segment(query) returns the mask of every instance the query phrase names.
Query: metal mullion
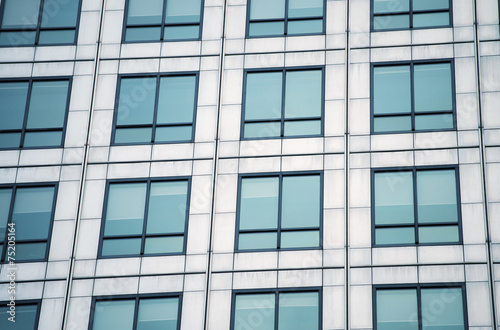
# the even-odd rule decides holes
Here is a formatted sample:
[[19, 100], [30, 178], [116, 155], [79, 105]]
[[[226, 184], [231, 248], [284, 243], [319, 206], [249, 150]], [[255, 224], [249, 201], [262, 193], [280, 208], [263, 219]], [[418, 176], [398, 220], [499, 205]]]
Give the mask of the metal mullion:
[[163, 5], [162, 18], [160, 28], [161, 28], [160, 39], [160, 41], [164, 41], [165, 22], [166, 16], [167, 4], [167, 0], [165, 0], [163, 1]]
[[279, 122], [282, 120], [280, 119], [259, 119], [257, 120], [244, 120], [245, 124], [248, 123], [264, 123], [275, 122]]
[[130, 125], [126, 124], [128, 125], [115, 125], [116, 128], [148, 128], [152, 127], [152, 125], [146, 124], [138, 124]]
[[250, 234], [253, 233], [271, 233], [276, 232], [276, 229], [242, 229], [244, 230], [239, 230], [240, 233]]
[[249, 20], [249, 23], [260, 23], [277, 22], [283, 22], [284, 20], [285, 19], [276, 18], [273, 18], [269, 19], [253, 19]]
[[127, 24], [126, 28], [143, 28], [160, 27], [161, 29], [161, 24]]
[[282, 214], [282, 194], [283, 188], [282, 190], [283, 182], [283, 175], [281, 174], [280, 173], [279, 177], [278, 206], [278, 217], [277, 236], [277, 249], [279, 250], [281, 247], [281, 228], [282, 218], [281, 220]]
[[290, 21], [297, 21], [314, 20], [319, 20], [323, 18], [323, 16], [312, 16], [308, 17], [299, 17], [287, 19]]
[[151, 182], [148, 179], [147, 184], [145, 206], [143, 224], [143, 229], [141, 243], [141, 247], [140, 256], [144, 255], [145, 244], [146, 236], [147, 218], [148, 216], [149, 206]]
[[47, 132], [58, 131], [62, 131], [63, 129], [63, 127], [54, 127], [50, 128], [43, 128], [27, 129], [24, 131], [29, 132]]
[[176, 127], [180, 126], [183, 127], [192, 126], [192, 123], [170, 123], [168, 124], [158, 124], [154, 126], [159, 127]]
[[184, 236], [184, 232], [177, 232], [173, 233], [160, 233], [146, 234], [145, 238], [160, 237], [180, 237]]
[[25, 107], [25, 115], [24, 117], [22, 129], [20, 143], [20, 147], [23, 147], [25, 138], [25, 135], [28, 117], [29, 108], [31, 101], [31, 96], [33, 81], [31, 78], [29, 81], [27, 97]]
[[[409, 28], [412, 29], [413, 29], [413, 0], [409, 0], [410, 2], [409, 7], [410, 5], [409, 12], [409, 24], [410, 24]], [[413, 93], [413, 89], [412, 87], [412, 91]]]
[[288, 228], [282, 229], [282, 231], [287, 232], [300, 232], [313, 231], [317, 231], [321, 228], [319, 227], [303, 227], [299, 228]]
[[44, 0], [40, 0], [40, 5], [38, 19], [36, 31], [35, 40], [34, 46], [38, 45], [40, 32], [41, 27], [41, 23], [43, 15], [44, 2], [45, 2]]
[[0, 31], [3, 32], [35, 32], [38, 30], [35, 28], [1, 28]]
[[177, 22], [175, 23], [164, 23], [165, 27], [170, 26], [168, 27], [175, 26], [198, 26], [201, 24], [198, 22]]
[[138, 317], [139, 303], [140, 301], [139, 296], [136, 296], [135, 299], [134, 315], [133, 322], [133, 330], [136, 330], [137, 328], [137, 321]]
[[[282, 91], [281, 118], [281, 129], [280, 136], [281, 138], [284, 137], [284, 127], [285, 111], [286, 103], [285, 105], [286, 93], [286, 71], [284, 68], [282, 71]], [[286, 31], [285, 34], [286, 36]]]
[[458, 226], [458, 222], [450, 223], [452, 222], [445, 223], [447, 222], [434, 222], [436, 223], [419, 224], [419, 227], [433, 227], [440, 226], [445, 227]]
[[421, 289], [420, 285], [417, 285], [417, 287], [415, 289], [417, 293], [417, 303], [418, 321], [418, 329], [421, 330], [422, 330], [422, 316], [421, 297]]
[[417, 172], [415, 168], [413, 170], [413, 189], [414, 199], [413, 197], [414, 203], [414, 219], [415, 239], [415, 244], [419, 244], [418, 222], [418, 201], [417, 192], [418, 194], [417, 187]]
[[412, 61], [410, 64], [410, 78], [411, 98], [411, 129], [413, 133], [415, 130], [415, 102], [414, 83], [414, 64]]
[[12, 223], [12, 217], [14, 206], [15, 197], [15, 193], [17, 188], [18, 187], [14, 186], [11, 189], [11, 195], [10, 208], [8, 214], [8, 218], [7, 225], [4, 236], [4, 240], [3, 245], [2, 254], [0, 257], [0, 261], [5, 261], [6, 251], [7, 253], [8, 239], [7, 241], [8, 236], [8, 232], [9, 224]]
[[22, 133], [22, 129], [2, 129], [1, 131], [0, 129], [0, 134], [11, 133]]
[[63, 30], [74, 30], [77, 28], [68, 26], [64, 26], [62, 27], [40, 27], [40, 31], [53, 31], [58, 30], [56, 31]]
[[396, 113], [392, 114], [390, 113], [378, 114], [374, 114], [374, 117], [395, 117], [406, 116], [411, 115], [411, 111], [410, 113]]
[[410, 11], [395, 11], [393, 12], [374, 13], [373, 15], [374, 17], [379, 16], [386, 16], [401, 15], [410, 14]]
[[275, 330], [276, 330], [280, 329], [278, 328], [279, 324], [278, 320], [279, 316], [279, 289], [275, 289], [274, 293], [275, 295]]
[[415, 225], [415, 223], [411, 224], [412, 223], [407, 223], [403, 224], [375, 224], [375, 228], [393, 228], [410, 227], [414, 227]]
[[[151, 143], [153, 143], [155, 142], [157, 114], [158, 110], [159, 93], [160, 81], [161, 77], [158, 75], [157, 74], [157, 79], [155, 92], [155, 96], [154, 111], [152, 124]], [[148, 181], [148, 185], [149, 187], [149, 183]]]
[[424, 14], [441, 13], [449, 13], [449, 7], [448, 9], [444, 9], [426, 10], [418, 10], [412, 12], [415, 14]]
[[296, 118], [284, 119], [285, 122], [302, 121], [306, 121], [321, 120], [321, 117], [300, 117]]
[[130, 238], [134, 239], [137, 238], [141, 238], [142, 236], [142, 234], [137, 234], [135, 235], [119, 235], [103, 236], [103, 239], [111, 240], [118, 239], [126, 239]]
[[284, 36], [287, 36], [288, 30], [288, 14], [289, 4], [289, 0], [284, 0], [285, 2], [284, 25]]

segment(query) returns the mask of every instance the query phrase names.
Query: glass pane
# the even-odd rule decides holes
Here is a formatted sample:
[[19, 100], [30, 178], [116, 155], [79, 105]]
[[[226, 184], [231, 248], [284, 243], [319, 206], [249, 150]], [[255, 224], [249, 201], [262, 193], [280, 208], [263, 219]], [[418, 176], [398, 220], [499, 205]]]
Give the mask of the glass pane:
[[246, 123], [244, 126], [244, 138], [257, 138], [276, 137], [280, 137], [281, 127], [281, 122], [269, 122], [265, 123]]
[[289, 35], [298, 34], [302, 34], [323, 33], [323, 22], [322, 18], [317, 20], [309, 20], [289, 21], [288, 25], [287, 34]]
[[453, 109], [452, 98], [452, 90], [451, 67], [451, 63], [442, 63], [438, 64], [422, 64], [414, 66], [415, 112], [435, 111], [449, 111]]
[[3, 14], [1, 28], [19, 28], [25, 29], [36, 28], [38, 21], [39, 12], [40, 8], [40, 0], [5, 0], [5, 4]]
[[417, 172], [417, 189], [418, 211], [418, 223], [444, 222], [458, 222], [458, 216], [456, 180], [455, 170], [435, 170], [431, 171], [421, 171]]
[[420, 27], [431, 27], [446, 26], [450, 24], [449, 13], [445, 12], [443, 13], [433, 13], [419, 14], [415, 13], [413, 16], [413, 27], [417, 28]]
[[[17, 242], [15, 251], [16, 253], [15, 257], [16, 261], [27, 260], [38, 260], [45, 259], [46, 253], [47, 243], [23, 243]], [[17, 229], [16, 232], [17, 234]]]
[[278, 224], [278, 211], [279, 177], [267, 177], [265, 178], [242, 178], [241, 183], [240, 210], [239, 215], [239, 230], [262, 229], [276, 229]]
[[285, 110], [285, 119], [309, 117], [320, 117], [322, 112], [322, 70], [311, 70], [309, 71], [294, 71], [286, 72]]
[[93, 325], [92, 330], [108, 330], [112, 329], [129, 330], [133, 330], [133, 325], [135, 305], [135, 300], [119, 300], [111, 301], [100, 301], [96, 302], [95, 307]]
[[145, 41], [160, 41], [161, 35], [161, 27], [147, 27], [135, 28], [127, 27], [126, 32], [125, 41], [129, 41], [131, 42], [138, 41], [136, 42]]
[[0, 148], [18, 148], [20, 145], [21, 134], [19, 133], [0, 133]]
[[116, 124], [120, 125], [153, 124], [153, 119], [156, 90], [156, 78], [122, 78], [120, 85], [120, 92]]
[[240, 233], [239, 236], [238, 250], [246, 250], [251, 249], [249, 250], [268, 249], [277, 249], [277, 232], [271, 233]]
[[35, 42], [36, 33], [34, 32], [28, 31], [24, 31], [22, 32], [0, 32], [0, 45], [9, 45], [13, 46], [26, 45], [33, 45]]
[[449, 7], [449, 0], [413, 0], [413, 10], [425, 10], [444, 9], [448, 9]]
[[44, 1], [43, 12], [41, 27], [75, 27], [77, 19], [78, 14], [79, 0], [66, 0], [62, 1]]
[[282, 216], [281, 224], [282, 228], [320, 227], [320, 211], [321, 184], [319, 175], [311, 175], [309, 176], [289, 176], [283, 177], [282, 198], [282, 204], [281, 208]]
[[64, 126], [64, 122], [67, 104], [69, 81], [34, 81], [32, 86], [29, 109], [28, 113], [27, 128], [61, 128]]
[[40, 33], [39, 40], [39, 44], [71, 44], [75, 42], [75, 31], [73, 30], [57, 30], [55, 31], [41, 31]]
[[411, 131], [411, 116], [396, 116], [394, 117], [380, 117], [374, 118], [374, 132], [383, 132], [404, 131]]
[[7, 319], [11, 316], [7, 314], [10, 309], [10, 307], [4, 305], [0, 307], [0, 315], [3, 315], [0, 318], [0, 329], [21, 330], [30, 330], [35, 329], [37, 310], [37, 305], [22, 305], [16, 304], [15, 311], [16, 319], [15, 317], [15, 322], [12, 322]]
[[174, 237], [158, 237], [146, 238], [144, 254], [167, 253], [182, 253], [184, 249], [184, 236]]
[[168, 0], [166, 6], [165, 23], [198, 23], [200, 20], [201, 4], [201, 0]]
[[147, 226], [146, 234], [179, 233], [183, 233], [185, 229], [187, 206], [187, 195], [188, 185], [187, 181], [175, 181], [171, 182], [155, 182], [151, 183], [150, 195], [148, 211]]
[[165, 142], [186, 141], [192, 141], [192, 126], [171, 126], [169, 127], [157, 127], [155, 135], [155, 142]]
[[322, 124], [321, 120], [311, 120], [307, 121], [289, 121], [284, 123], [284, 136], [298, 136], [317, 135], [321, 135], [321, 124]]
[[137, 330], [177, 330], [177, 321], [179, 305], [179, 298], [162, 298], [160, 299], [141, 299], [139, 303], [139, 307], [137, 325]]
[[10, 209], [12, 193], [12, 189], [0, 189], [0, 243], [4, 241], [4, 236], [6, 232], [9, 213]]
[[145, 183], [129, 183], [121, 184], [111, 184], [109, 188], [106, 213], [104, 235], [127, 235], [142, 234], [147, 184]]
[[377, 323], [376, 325], [378, 330], [418, 330], [417, 299], [417, 293], [415, 289], [402, 289], [398, 290], [376, 290], [376, 313]]
[[138, 25], [150, 25], [161, 24], [162, 18], [163, 6], [164, 0], [128, 0], [128, 8], [127, 25], [135, 24]]
[[51, 146], [61, 146], [62, 140], [62, 131], [51, 131], [49, 132], [28, 132], [25, 134], [24, 145], [26, 147]]
[[281, 118], [282, 96], [282, 72], [267, 72], [265, 73], [248, 73], [246, 77], [245, 110], [245, 120], [279, 119]]
[[109, 256], [130, 255], [139, 255], [141, 250], [141, 238], [131, 238], [129, 239], [104, 239], [102, 245], [102, 256]]
[[0, 83], [0, 101], [0, 118], [3, 118], [0, 122], [0, 129], [21, 129], [23, 125], [29, 82], [6, 82], [4, 83]]
[[376, 244], [382, 245], [401, 244], [415, 244], [415, 231], [414, 227], [406, 227], [402, 228], [377, 228], [375, 231], [375, 240]]
[[323, 16], [323, 0], [289, 0], [288, 9], [288, 18], [306, 17], [319, 16]]
[[409, 0], [373, 0], [373, 12], [376, 13], [387, 13], [396, 12], [409, 11]]
[[414, 223], [413, 184], [413, 172], [402, 172], [379, 173], [375, 173], [374, 177], [375, 211], [375, 224], [405, 224]]
[[256, 330], [274, 330], [275, 306], [275, 294], [244, 294], [236, 296], [234, 319], [234, 329], [237, 330], [249, 329]]
[[454, 127], [453, 114], [437, 114], [433, 115], [415, 115], [415, 129], [418, 130], [441, 129], [450, 129]]
[[459, 241], [459, 235], [458, 226], [434, 226], [424, 227], [422, 225], [419, 229], [419, 243], [450, 243]]
[[53, 206], [54, 192], [55, 187], [38, 187], [34, 188], [18, 188], [15, 195], [14, 209], [12, 216], [12, 220], [15, 224], [16, 232], [16, 240], [33, 239], [42, 239], [46, 240], [48, 237]]
[[319, 247], [320, 244], [319, 231], [301, 231], [285, 232], [281, 231], [281, 241], [280, 248], [294, 248], [315, 247]]
[[400, 66], [395, 66], [375, 67], [373, 70], [374, 75], [373, 80], [374, 86], [373, 90], [374, 90], [373, 100], [374, 104], [374, 114], [410, 113], [411, 113], [411, 94], [410, 71], [410, 65], [402, 65]]
[[116, 128], [114, 139], [114, 143], [148, 143], [152, 142], [152, 128]]
[[279, 309], [278, 330], [298, 330], [309, 329], [311, 330], [319, 328], [319, 296], [317, 292], [303, 292], [299, 293], [279, 293]]
[[187, 26], [171, 26], [165, 27], [164, 36], [164, 41], [174, 40], [195, 39], [199, 38], [200, 29], [199, 25], [191, 25]]
[[265, 36], [284, 35], [284, 22], [253, 22], [249, 24], [249, 31], [248, 36]]
[[250, 0], [250, 19], [284, 19], [285, 15], [285, 0], [275, 0], [271, 1], [267, 0]]
[[164, 77], [160, 78], [159, 97], [158, 105], [157, 124], [164, 124], [192, 123], [195, 104], [196, 78], [195, 76], [173, 76], [171, 77]]
[[463, 312], [464, 313], [462, 293], [462, 288], [442, 288], [430, 289], [421, 289], [422, 319], [422, 330], [438, 330], [442, 329], [451, 330], [461, 330], [465, 329]]
[[375, 16], [373, 19], [373, 24], [374, 30], [379, 30], [400, 29], [409, 29], [410, 24], [409, 23], [409, 15], [384, 15], [382, 16]]

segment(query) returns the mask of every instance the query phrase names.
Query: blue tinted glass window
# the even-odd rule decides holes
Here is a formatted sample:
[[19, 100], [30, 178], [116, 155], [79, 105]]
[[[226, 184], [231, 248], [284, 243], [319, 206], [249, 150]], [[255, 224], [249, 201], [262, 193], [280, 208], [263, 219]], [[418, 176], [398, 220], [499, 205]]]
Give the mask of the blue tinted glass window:
[[173, 298], [141, 299], [139, 301], [139, 306], [137, 322], [137, 330], [176, 330], [178, 327], [179, 298]]
[[100, 301], [96, 302], [94, 310], [94, 316], [92, 330], [107, 330], [111, 329], [132, 330], [133, 326], [135, 304], [135, 300], [127, 299], [128, 300], [104, 301]]
[[28, 303], [21, 301], [16, 301], [15, 310], [15, 322], [9, 321], [10, 314], [8, 314], [10, 307], [6, 305], [11, 302], [0, 302], [0, 314], [3, 317], [0, 317], [0, 329], [19, 330], [28, 330], [35, 329], [38, 322], [38, 311], [39, 305], [35, 303]]
[[376, 326], [378, 330], [393, 330], [397, 329], [412, 330], [418, 330], [418, 318], [415, 317], [418, 309], [417, 296], [417, 289], [402, 289], [400, 290], [377, 290], [376, 295], [376, 314], [377, 322]]
[[319, 329], [319, 296], [318, 292], [302, 292], [298, 293], [279, 293], [279, 311], [278, 330], [284, 330]]

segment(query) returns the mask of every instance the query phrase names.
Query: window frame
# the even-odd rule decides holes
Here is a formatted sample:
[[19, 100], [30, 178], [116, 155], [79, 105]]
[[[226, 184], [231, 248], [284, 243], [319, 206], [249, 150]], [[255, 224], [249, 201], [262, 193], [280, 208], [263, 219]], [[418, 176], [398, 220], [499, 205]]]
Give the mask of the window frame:
[[[97, 259], [128, 258], [133, 257], [171, 256], [172, 255], [182, 255], [186, 254], [187, 246], [187, 238], [189, 225], [192, 179], [188, 176], [180, 176], [178, 177], [156, 177], [124, 179], [119, 179], [107, 180], [105, 188], [105, 192], [103, 202], [102, 214], [99, 235], [99, 239]], [[130, 183], [146, 183], [146, 191], [144, 211], [143, 226], [141, 236], [141, 253], [137, 254], [109, 255], [103, 256], [102, 251], [104, 239], [104, 232], [106, 221], [106, 215], [108, 208], [109, 195], [110, 185], [115, 184], [128, 184]], [[145, 254], [144, 251], [146, 237], [164, 237], [181, 236], [178, 234], [146, 235], [147, 223], [147, 218], [150, 198], [151, 184], [157, 182], [187, 182], [187, 197], [185, 221], [185, 225], [183, 237], [183, 247], [182, 252], [158, 253], [151, 253]], [[132, 236], [130, 235], [117, 235], [112, 239], [121, 238], [127, 238], [134, 237], [139, 238], [139, 235]]]
[[[236, 223], [234, 245], [234, 253], [259, 252], [288, 251], [309, 250], [319, 250], [323, 249], [323, 227], [324, 195], [324, 180], [323, 171], [296, 171], [292, 172], [278, 172], [256, 173], [241, 173], [238, 175], [238, 179], [236, 219]], [[319, 238], [319, 243], [317, 247], [284, 248], [280, 247], [281, 239], [281, 235], [282, 211], [281, 213], [283, 194], [283, 177], [304, 176], [315, 176], [318, 175], [320, 180], [320, 184], [319, 199], [320, 203], [319, 210], [319, 228], [317, 229], [312, 227], [294, 228], [283, 231], [287, 232], [308, 231], [313, 231], [318, 230]], [[256, 229], [240, 231], [241, 199], [242, 180], [246, 178], [270, 178], [275, 177], [279, 178], [278, 205], [278, 222], [276, 230], [264, 229]], [[277, 237], [277, 247], [269, 249], [239, 249], [239, 234], [242, 233], [276, 233]]]
[[[41, 306], [42, 300], [40, 299], [30, 299], [28, 300], [15, 300], [15, 306], [16, 306], [36, 305], [37, 310], [35, 316], [35, 321], [33, 329], [38, 329], [39, 320], [40, 318]], [[5, 307], [11, 301], [0, 301], [0, 306]], [[1, 316], [4, 317], [8, 317], [6, 316]]]
[[[39, 77], [17, 78], [4, 78], [0, 79], [0, 83], [19, 82], [28, 82], [28, 88], [24, 112], [23, 124], [20, 131], [21, 137], [20, 142], [20, 146], [16, 147], [0, 147], [0, 151], [6, 150], [41, 149], [46, 149], [63, 148], [65, 144], [67, 127], [72, 90], [73, 76], [51, 76], [47, 77]], [[27, 124], [32, 88], [34, 82], [43, 82], [45, 81], [68, 81], [68, 87], [65, 112], [63, 122], [61, 144], [56, 146], [24, 146], [25, 137], [26, 131], [43, 132], [59, 131], [58, 129], [52, 128], [30, 129], [26, 128]], [[19, 132], [19, 129], [0, 129], [0, 133], [12, 133]]]
[[[429, 29], [448, 28], [453, 27], [453, 4], [452, 0], [448, 0], [449, 4], [449, 9], [447, 10], [440, 9], [436, 10], [420, 10], [414, 11], [419, 14], [436, 13], [440, 13], [449, 12], [449, 24], [447, 25], [437, 26], [413, 27], [413, 0], [409, 0], [409, 11], [396, 11], [388, 13], [380, 14], [374, 14], [374, 0], [370, 0], [370, 32], [380, 32], [401, 31], [405, 31]], [[374, 29], [374, 18], [377, 16], [384, 16], [401, 15], [404, 14], [409, 14], [409, 28], [394, 28]]]
[[278, 330], [279, 308], [279, 293], [318, 293], [318, 330], [322, 328], [323, 324], [322, 320], [323, 312], [323, 300], [322, 287], [312, 286], [314, 287], [304, 287], [282, 288], [258, 289], [247, 289], [233, 290], [231, 297], [230, 330], [235, 330], [236, 298], [237, 295], [267, 294], [275, 294], [274, 326], [274, 330]]
[[[4, 242], [0, 257], [0, 264], [9, 264], [8, 258], [5, 257], [6, 255], [8, 244], [8, 224], [12, 222], [12, 217], [18, 188], [27, 188], [50, 187], [54, 188], [53, 202], [52, 200], [49, 228], [46, 240], [43, 241], [47, 244], [44, 259], [31, 259], [21, 260], [15, 259], [15, 263], [39, 262], [43, 262], [47, 261], [50, 252], [50, 248], [55, 214], [58, 195], [59, 182], [36, 182], [34, 183], [24, 183], [4, 184], [0, 185], [0, 189], [12, 189], [12, 193], [11, 198], [8, 215], [7, 224], [4, 237]], [[19, 241], [16, 237], [16, 243], [24, 243], [43, 242], [40, 240], [33, 240]]]
[[179, 305], [177, 317], [177, 329], [175, 330], [180, 330], [181, 322], [182, 308], [183, 296], [183, 292], [169, 292], [167, 293], [161, 293], [139, 294], [113, 295], [105, 295], [93, 296], [92, 298], [90, 314], [88, 328], [88, 330], [93, 330], [93, 322], [94, 320], [96, 303], [102, 301], [132, 300], [135, 300], [134, 313], [134, 318], [133, 329], [136, 330], [137, 328], [137, 322], [139, 307], [139, 301], [142, 299], [174, 298], [179, 298]]
[[372, 286], [372, 310], [373, 330], [377, 330], [377, 290], [395, 290], [414, 289], [417, 293], [417, 298], [418, 328], [422, 329], [422, 317], [421, 294], [421, 289], [445, 289], [460, 288], [462, 291], [462, 302], [463, 312], [464, 328], [468, 330], [468, 313], [466, 284], [462, 282], [447, 282], [443, 283], [427, 283], [405, 284], [380, 284]]
[[[69, 27], [54, 28], [52, 27], [42, 29], [41, 25], [43, 13], [43, 7], [45, 0], [40, 0], [40, 6], [38, 12], [38, 20], [36, 28], [32, 29], [28, 29], [35, 32], [35, 44], [4, 45], [0, 45], [0, 48], [7, 47], [32, 47], [55, 46], [59, 46], [76, 45], [78, 40], [80, 20], [81, 18], [82, 0], [78, 0], [78, 8], [77, 17], [74, 29]], [[41, 29], [43, 31], [61, 31], [74, 30], [75, 32], [74, 41], [71, 43], [64, 43], [38, 44]], [[4, 13], [5, 5], [6, 1], [5, 0], [0, 3], [0, 26], [1, 26]], [[24, 32], [27, 30], [25, 29], [12, 29], [2, 30], [0, 27], [0, 32], [8, 31], [17, 32], [15, 31]]]
[[[321, 17], [322, 21], [322, 29], [323, 29], [321, 33], [309, 33], [291, 34], [287, 34], [288, 26], [288, 14], [289, 0], [285, 0], [285, 11], [283, 19], [256, 19], [251, 21], [257, 23], [264, 22], [284, 22], [284, 34], [277, 34], [265, 35], [253, 36], [249, 35], [251, 19], [250, 21], [250, 12], [251, 4], [252, 0], [248, 0], [246, 7], [246, 15], [245, 34], [245, 38], [251, 39], [256, 38], [274, 38], [279, 37], [302, 36], [326, 35], [327, 0], [323, 0], [323, 16]], [[293, 18], [289, 21], [299, 21], [315, 19], [319, 19], [319, 16], [311, 16], [309, 17], [305, 17]]]
[[[464, 244], [463, 243], [462, 210], [461, 209], [460, 174], [458, 165], [436, 165], [432, 166], [398, 167], [372, 168], [370, 176], [371, 196], [371, 238], [372, 247], [376, 248], [383, 247], [425, 246], [458, 245]], [[457, 242], [423, 243], [418, 242], [419, 240], [418, 228], [419, 230], [417, 210], [418, 208], [417, 199], [417, 177], [415, 173], [425, 171], [434, 171], [437, 170], [455, 170], [457, 208], [457, 223], [459, 239]], [[398, 224], [400, 225], [375, 225], [375, 173], [401, 173], [403, 172], [412, 172], [412, 180], [414, 223], [406, 225]], [[382, 228], [409, 228], [413, 227], [415, 231], [415, 243], [401, 244], [376, 244], [376, 228]], [[455, 224], [440, 222], [426, 224], [422, 227], [433, 227], [447, 225], [451, 226]]]
[[[299, 66], [295, 67], [262, 68], [256, 69], [244, 69], [243, 73], [242, 96], [240, 131], [240, 140], [257, 140], [280, 139], [307, 138], [311, 138], [324, 137], [325, 129], [325, 80], [325, 66]], [[321, 70], [322, 81], [321, 82], [322, 87], [321, 94], [321, 116], [320, 120], [321, 132], [315, 135], [302, 135], [284, 136], [284, 123], [287, 121], [295, 121], [293, 122], [312, 120], [317, 120], [317, 117], [305, 117], [296, 119], [286, 120], [285, 117], [286, 79], [286, 72], [316, 71]], [[281, 113], [281, 118], [274, 120], [258, 120], [248, 121], [248, 123], [262, 123], [279, 122], [281, 123], [280, 132], [280, 136], [262, 137], [244, 137], [244, 129], [247, 122], [245, 119], [245, 107], [247, 95], [247, 79], [248, 73], [271, 73], [274, 72], [282, 72]]]
[[[196, 121], [198, 105], [199, 87], [199, 72], [191, 71], [193, 72], [178, 72], [143, 74], [122, 74], [118, 75], [114, 106], [113, 113], [113, 117], [110, 146], [150, 145], [185, 143], [193, 143], [195, 139], [196, 129]], [[157, 126], [156, 119], [157, 121], [159, 95], [160, 81], [162, 77], [184, 77], [187, 76], [195, 76], [195, 83], [193, 115], [193, 119], [191, 125], [192, 131], [190, 140], [186, 140], [159, 142], [154, 141], [144, 142], [116, 143], [115, 141], [117, 125], [118, 110], [120, 95], [121, 83], [122, 79], [139, 78], [156, 78], [155, 97], [153, 113], [153, 120], [151, 126], [145, 124], [125, 125], [120, 125], [120, 128], [147, 128], [152, 127], [151, 140], [153, 140], [156, 134], [155, 130]], [[188, 124], [182, 123], [178, 123], [176, 124], [160, 125], [160, 127], [174, 127], [189, 126]]]
[[[401, 134], [425, 132], [457, 131], [457, 113], [455, 71], [455, 62], [453, 58], [447, 58], [445, 59], [431, 59], [407, 61], [374, 62], [370, 64], [370, 134], [374, 135], [383, 134]], [[415, 91], [414, 66], [420, 64], [450, 64], [451, 72], [450, 78], [451, 82], [452, 110], [451, 114], [453, 119], [453, 128], [423, 129], [415, 130]], [[375, 115], [374, 92], [375, 87], [374, 80], [375, 77], [374, 72], [375, 67], [386, 67], [406, 66], [410, 65], [410, 87], [411, 99], [410, 101], [411, 113], [399, 113]], [[398, 117], [411, 115], [411, 130], [400, 130], [382, 131], [378, 132], [374, 130], [374, 123], [375, 117]], [[450, 114], [450, 112], [444, 111], [433, 111], [428, 113], [437, 115], [440, 114]]]
[[162, 15], [162, 21], [159, 26], [161, 30], [159, 40], [129, 41], [125, 41], [127, 27], [147, 28], [148, 27], [156, 27], [159, 25], [152, 25], [140, 24], [128, 26], [127, 21], [129, 9], [129, 4], [130, 0], [125, 0], [124, 13], [122, 28], [121, 43], [124, 44], [148, 43], [167, 42], [197, 41], [202, 41], [205, 0], [200, 0], [200, 19], [198, 25], [199, 29], [198, 38], [189, 38], [170, 40], [163, 40], [165, 27], [170, 26], [177, 26], [196, 25], [192, 23], [182, 23], [166, 24], [165, 19], [166, 5], [169, 0], [163, 0]]

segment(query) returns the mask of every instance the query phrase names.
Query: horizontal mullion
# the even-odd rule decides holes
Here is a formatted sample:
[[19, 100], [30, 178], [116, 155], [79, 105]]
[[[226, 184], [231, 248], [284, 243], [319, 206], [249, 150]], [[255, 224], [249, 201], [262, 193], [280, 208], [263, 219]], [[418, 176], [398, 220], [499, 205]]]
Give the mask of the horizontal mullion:
[[444, 110], [442, 111], [431, 111], [419, 112], [415, 112], [415, 114], [416, 116], [429, 115], [448, 114], [452, 114], [453, 112], [453, 110]]
[[162, 124], [156, 124], [156, 128], [161, 127], [174, 127], [181, 126], [185, 127], [194, 125], [190, 122], [188, 123], [184, 123]]
[[58, 127], [60, 128], [26, 128], [25, 132], [44, 132], [59, 131], [63, 131], [63, 127]]
[[69, 30], [76, 30], [76, 27], [74, 26], [72, 27], [42, 27], [41, 26], [40, 31], [48, 31]]
[[142, 238], [142, 234], [138, 234], [136, 235], [116, 235], [104, 236], [103, 239], [106, 240], [123, 239], [129, 239]]
[[[47, 239], [31, 239], [27, 240], [17, 239], [15, 240], [16, 244], [36, 243], [47, 243]], [[7, 243], [6, 241], [5, 243]]]
[[449, 9], [438, 9], [434, 10], [413, 10], [413, 14], [419, 14], [442, 13], [446, 13], [450, 11]]
[[278, 18], [276, 19], [250, 19], [249, 23], [261, 23], [278, 22], [285, 22], [285, 18]]
[[411, 13], [408, 11], [397, 11], [399, 12], [393, 11], [395, 12], [391, 12], [375, 13], [372, 15], [375, 17], [380, 16], [384, 16], [401, 15], [408, 15]]
[[165, 27], [180, 26], [199, 26], [200, 24], [200, 22], [177, 22], [173, 23], [165, 23], [164, 25]]
[[318, 227], [300, 227], [296, 228], [281, 228], [281, 232], [290, 232], [307, 231], [318, 231], [321, 229]]
[[238, 230], [239, 234], [254, 233], [277, 233], [278, 231], [278, 229], [252, 229], [250, 230]]
[[136, 125], [116, 125], [117, 130], [119, 128], [151, 128], [154, 126], [151, 124], [140, 124]]
[[322, 119], [321, 117], [302, 117], [298, 118], [285, 118], [284, 120], [285, 122], [296, 121], [318, 121]]
[[456, 222], [442, 222], [424, 223], [417, 223], [417, 226], [420, 227], [427, 227], [444, 226], [456, 226], [458, 225], [458, 221]]
[[411, 227], [415, 227], [415, 223], [412, 223], [408, 224], [375, 224], [375, 229], [382, 228], [399, 228], [403, 227], [406, 228]]
[[127, 23], [126, 28], [155, 28], [153, 27], [161, 28], [162, 26], [162, 24], [132, 24], [128, 24]]
[[9, 133], [22, 133], [22, 129], [2, 129], [4, 130], [0, 130], [0, 134]]
[[174, 233], [162, 233], [156, 234], [158, 233], [152, 234], [146, 234], [145, 238], [158, 237], [182, 237], [186, 234], [183, 232], [176, 232]]
[[35, 28], [11, 28], [13, 29], [4, 28], [0, 29], [0, 33], [3, 32], [36, 32], [37, 30], [36, 26]]
[[288, 18], [288, 22], [293, 21], [300, 21], [313, 20], [317, 20], [321, 19], [321, 20], [325, 17], [323, 16], [312, 16], [308, 17], [300, 17]]
[[253, 123], [264, 123], [277, 122], [281, 122], [281, 118], [279, 119], [267, 119], [251, 120], [246, 120], [245, 119], [244, 124]]
[[406, 116], [410, 116], [413, 114], [410, 112], [406, 112], [408, 113], [400, 113], [382, 114], [373, 114], [374, 118], [379, 117], [393, 117]]

